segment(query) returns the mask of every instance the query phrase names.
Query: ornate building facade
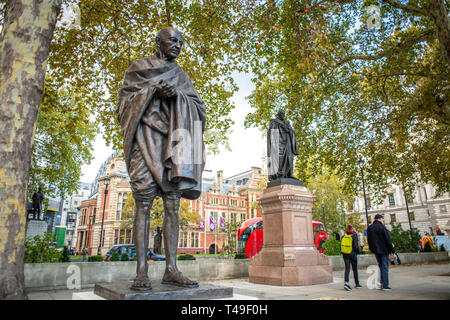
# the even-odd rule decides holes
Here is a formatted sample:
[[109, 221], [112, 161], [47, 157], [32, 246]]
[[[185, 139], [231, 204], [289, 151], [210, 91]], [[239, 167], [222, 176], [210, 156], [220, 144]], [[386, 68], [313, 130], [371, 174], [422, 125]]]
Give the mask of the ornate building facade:
[[[261, 210], [256, 202], [261, 192], [260, 184], [265, 180], [261, 168], [253, 167], [250, 170], [224, 179], [222, 171], [218, 171], [214, 177], [211, 171], [205, 170], [202, 182], [202, 195], [196, 200], [181, 199], [189, 203], [192, 211], [198, 214], [202, 222], [198, 225], [192, 225], [180, 230], [179, 239], [178, 253], [218, 253], [225, 243], [226, 235], [222, 227], [228, 222], [241, 222], [253, 217], [261, 216]], [[82, 202], [77, 222], [77, 229], [76, 248], [79, 253], [83, 248], [87, 248], [90, 255], [100, 254], [104, 255], [111, 246], [118, 244], [133, 243], [132, 228], [127, 229], [123, 227], [122, 210], [131, 191], [125, 163], [120, 154], [114, 153], [102, 165], [92, 186], [91, 193], [88, 199]], [[153, 234], [149, 242], [149, 247], [153, 249]], [[102, 240], [100, 243], [100, 234], [102, 234]]]
[[[411, 222], [411, 226], [419, 231], [422, 236], [429, 235], [436, 235], [436, 228], [438, 228], [445, 234], [450, 235], [450, 194], [446, 193], [437, 197], [435, 189], [431, 184], [416, 186], [412, 198], [406, 199], [403, 191], [401, 187], [397, 185], [391, 185], [386, 191], [386, 195], [381, 203], [377, 203], [367, 195], [367, 203], [369, 219], [369, 224], [373, 222], [374, 216], [379, 213], [384, 215], [386, 227], [390, 230], [392, 223], [400, 224], [403, 230], [409, 230], [409, 221]], [[366, 214], [365, 210], [364, 197], [362, 196], [357, 198], [354, 205], [354, 209], [360, 213], [362, 221], [366, 222]], [[410, 220], [408, 218], [407, 210], [409, 212]]]

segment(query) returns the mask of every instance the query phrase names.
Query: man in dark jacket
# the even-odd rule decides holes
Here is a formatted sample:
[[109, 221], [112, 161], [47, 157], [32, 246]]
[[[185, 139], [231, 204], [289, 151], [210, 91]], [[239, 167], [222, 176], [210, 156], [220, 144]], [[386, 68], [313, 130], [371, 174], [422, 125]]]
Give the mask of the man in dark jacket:
[[388, 232], [384, 224], [384, 217], [380, 214], [375, 215], [375, 220], [373, 224], [368, 227], [367, 232], [367, 236], [369, 248], [372, 253], [375, 254], [379, 267], [381, 278], [382, 291], [390, 291], [388, 274], [389, 272], [389, 266], [390, 262], [389, 255], [395, 252]]
[[345, 266], [345, 271], [344, 275], [345, 279], [344, 288], [348, 291], [352, 290], [349, 283], [350, 264], [353, 271], [354, 278], [355, 282], [355, 288], [363, 288], [359, 283], [357, 264], [357, 255], [359, 252], [359, 245], [358, 236], [356, 232], [354, 232], [352, 225], [348, 225], [346, 232], [345, 230], [346, 235], [351, 235], [352, 239], [352, 249], [350, 253], [343, 253], [342, 252]]

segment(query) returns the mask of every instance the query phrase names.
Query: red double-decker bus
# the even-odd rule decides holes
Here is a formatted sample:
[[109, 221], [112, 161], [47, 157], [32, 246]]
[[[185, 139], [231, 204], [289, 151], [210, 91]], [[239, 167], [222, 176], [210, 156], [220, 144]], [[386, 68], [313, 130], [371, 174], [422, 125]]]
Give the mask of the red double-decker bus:
[[[258, 253], [261, 249], [263, 245], [263, 220], [261, 217], [257, 217], [244, 221], [238, 231], [238, 252], [246, 254], [249, 259]], [[314, 240], [314, 244], [319, 252], [323, 253], [323, 249], [322, 247], [327, 238], [325, 229], [323, 223], [318, 221], [312, 221], [313, 234]]]

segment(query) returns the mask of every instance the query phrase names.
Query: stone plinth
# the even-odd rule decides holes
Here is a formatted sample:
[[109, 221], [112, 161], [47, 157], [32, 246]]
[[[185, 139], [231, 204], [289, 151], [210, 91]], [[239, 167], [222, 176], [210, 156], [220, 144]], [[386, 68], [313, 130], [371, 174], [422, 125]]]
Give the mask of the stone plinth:
[[284, 286], [299, 286], [326, 283], [332, 282], [332, 269], [328, 262], [328, 257], [318, 252], [313, 242], [312, 217], [312, 206], [315, 199], [305, 186], [284, 184], [267, 188], [259, 200], [263, 213], [263, 230], [264, 244], [262, 249], [253, 259], [249, 269], [249, 281], [254, 283]]
[[233, 297], [233, 289], [229, 287], [216, 286], [208, 284], [200, 284], [198, 288], [185, 288], [171, 285], [157, 284], [159, 283], [152, 284], [152, 289], [148, 291], [135, 291], [130, 289], [132, 282], [117, 282], [115, 283], [108, 283], [96, 284], [94, 288], [94, 294], [109, 300], [197, 300], [216, 299]]
[[33, 239], [36, 236], [40, 236], [44, 235], [47, 231], [48, 226], [46, 222], [42, 220], [28, 220], [27, 222], [26, 235], [26, 239], [29, 240]]

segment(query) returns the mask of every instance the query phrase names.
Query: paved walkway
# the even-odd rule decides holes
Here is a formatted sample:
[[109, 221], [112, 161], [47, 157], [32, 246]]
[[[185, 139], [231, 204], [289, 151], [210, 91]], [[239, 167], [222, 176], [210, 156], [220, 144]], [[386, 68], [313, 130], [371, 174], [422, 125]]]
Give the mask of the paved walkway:
[[[343, 271], [337, 271], [333, 273], [333, 283], [309, 286], [293, 287], [272, 286], [249, 283], [247, 278], [213, 281], [206, 282], [213, 284], [233, 287], [234, 299], [244, 300], [249, 299], [316, 300], [316, 299], [335, 300], [450, 300], [450, 262], [415, 265], [403, 265], [391, 267], [389, 274], [392, 291], [388, 292], [372, 289], [375, 277], [374, 272], [376, 268], [359, 269], [360, 284], [364, 285], [362, 289], [354, 289], [348, 292], [343, 289]], [[93, 292], [91, 288], [77, 290], [60, 290], [33, 292], [28, 294], [30, 300], [71, 300], [73, 292]], [[350, 285], [354, 285], [351, 271], [350, 276]]]

